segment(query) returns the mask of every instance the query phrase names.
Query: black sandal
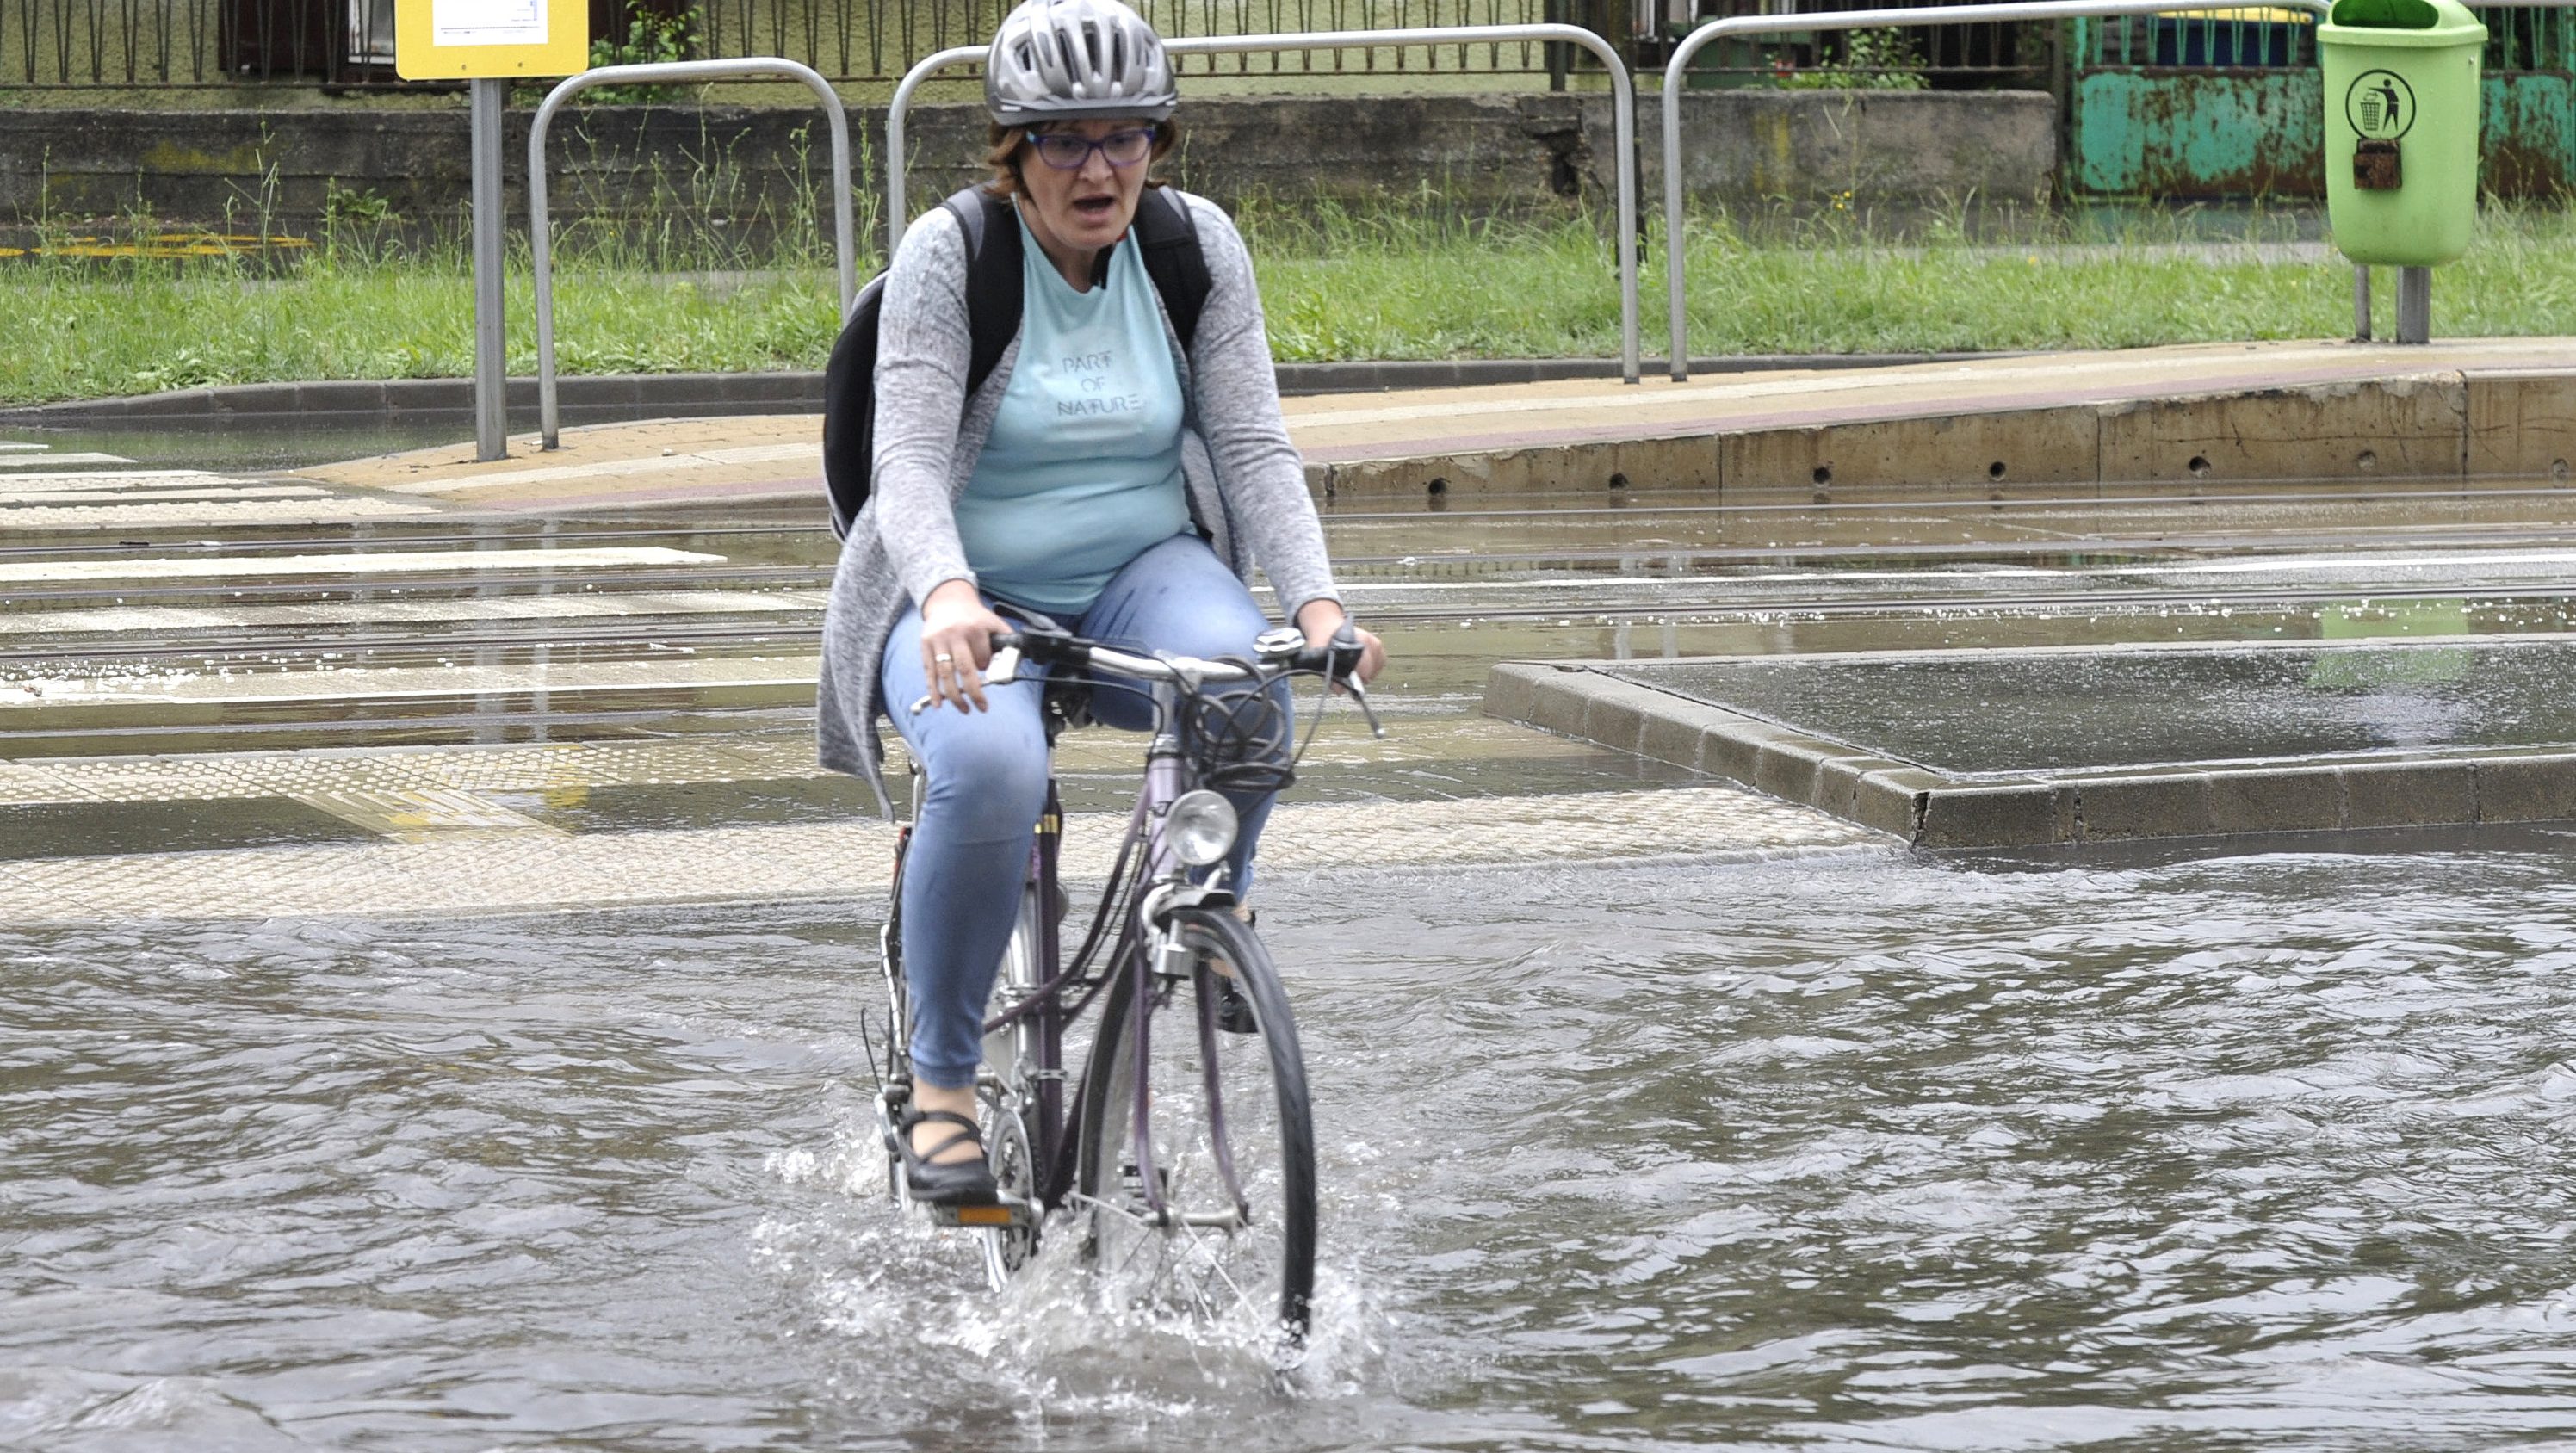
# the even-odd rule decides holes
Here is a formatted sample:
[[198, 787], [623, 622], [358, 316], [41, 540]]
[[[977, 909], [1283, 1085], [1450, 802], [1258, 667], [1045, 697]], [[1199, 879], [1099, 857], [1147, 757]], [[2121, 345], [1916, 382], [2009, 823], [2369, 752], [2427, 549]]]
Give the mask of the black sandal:
[[[970, 1116], [948, 1111], [908, 1110], [898, 1124], [897, 1147], [902, 1161], [908, 1194], [915, 1202], [945, 1206], [997, 1204], [998, 1186], [985, 1156], [951, 1162], [935, 1162], [931, 1159], [966, 1141], [982, 1147], [980, 1129]], [[933, 1122], [960, 1126], [959, 1132], [922, 1153], [914, 1151], [911, 1133], [916, 1126]]]
[[1219, 987], [1215, 1018], [1216, 1027], [1227, 1034], [1246, 1035], [1257, 1033], [1259, 1028], [1257, 1017], [1249, 998], [1242, 990], [1233, 975], [1218, 975]]

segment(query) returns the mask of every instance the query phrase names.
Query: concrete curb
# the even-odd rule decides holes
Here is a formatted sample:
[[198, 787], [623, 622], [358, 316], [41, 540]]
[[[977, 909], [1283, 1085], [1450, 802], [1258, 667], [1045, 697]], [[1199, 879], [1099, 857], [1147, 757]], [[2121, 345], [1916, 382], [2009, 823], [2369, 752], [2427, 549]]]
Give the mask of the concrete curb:
[[[287, 382], [203, 387], [154, 394], [0, 409], [0, 424], [70, 427], [143, 421], [263, 424], [292, 418], [306, 423], [441, 422], [470, 417], [472, 400], [470, 379]], [[674, 417], [821, 412], [823, 397], [821, 372], [786, 371], [754, 373], [690, 373], [562, 377], [558, 392], [566, 423], [608, 423]], [[1278, 374], [1282, 395], [1299, 396], [1619, 377], [1616, 359], [1466, 359], [1280, 364]], [[1902, 354], [1759, 355], [1692, 360], [1693, 374], [1855, 369], [2018, 356], [1998, 353], [1915, 353]], [[538, 402], [535, 378], [512, 378], [505, 395], [515, 425], [532, 425]], [[1661, 361], [1648, 360], [1647, 374], [1661, 375]]]
[[1722, 707], [1707, 705], [1601, 673], [1611, 662], [1502, 663], [1490, 672], [1484, 700], [1486, 714], [1701, 771], [1886, 832], [1924, 849], [1981, 849], [2168, 838], [2576, 820], [2576, 754], [2518, 749], [2432, 753], [2385, 760], [2215, 768], [2184, 766], [2130, 773], [1965, 779]]
[[1638, 429], [1628, 436], [1341, 458], [1342, 450], [1309, 450], [1309, 469], [1328, 501], [1430, 501], [1449, 509], [1480, 496], [1684, 488], [1747, 504], [1861, 505], [1938, 500], [2015, 501], [2206, 494], [2253, 482], [2340, 487], [2502, 478], [2576, 482], [2576, 369], [2436, 367], [2374, 376], [2200, 387], [2160, 396], [2029, 401], [2025, 398], [1846, 404], [1851, 416], [1780, 421], [1776, 416]]

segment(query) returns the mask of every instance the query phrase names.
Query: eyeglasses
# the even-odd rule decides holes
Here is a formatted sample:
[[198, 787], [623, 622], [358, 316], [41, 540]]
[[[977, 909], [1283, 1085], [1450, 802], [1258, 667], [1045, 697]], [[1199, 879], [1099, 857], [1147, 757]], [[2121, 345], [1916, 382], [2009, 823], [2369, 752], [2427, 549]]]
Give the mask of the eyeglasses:
[[1054, 169], [1075, 170], [1085, 166], [1094, 150], [1099, 152], [1112, 167], [1122, 168], [1134, 166], [1147, 158], [1156, 135], [1154, 127], [1114, 132], [1096, 140], [1069, 133], [1043, 133], [1030, 135], [1028, 139], [1040, 159]]

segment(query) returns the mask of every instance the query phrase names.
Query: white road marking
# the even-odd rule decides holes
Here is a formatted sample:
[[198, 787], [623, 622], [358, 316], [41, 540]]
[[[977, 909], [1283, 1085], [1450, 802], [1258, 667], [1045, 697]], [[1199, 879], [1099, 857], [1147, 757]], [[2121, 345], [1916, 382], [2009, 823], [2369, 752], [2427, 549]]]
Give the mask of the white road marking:
[[627, 566], [723, 563], [723, 556], [657, 546], [467, 551], [391, 551], [364, 554], [255, 557], [165, 557], [130, 559], [0, 562], [0, 585], [87, 580], [198, 578], [263, 578], [297, 576], [418, 574], [454, 571], [599, 569]]
[[56, 454], [47, 453], [39, 455], [0, 455], [0, 468], [40, 465], [89, 464], [111, 465], [135, 463], [131, 458], [103, 453], [84, 453]]
[[214, 675], [173, 673], [116, 677], [47, 677], [0, 680], [0, 709], [51, 706], [284, 703], [289, 702], [381, 700], [577, 691], [604, 692], [790, 687], [811, 691], [819, 673], [819, 657], [782, 658], [681, 658], [595, 662], [539, 663], [501, 667], [457, 665], [276, 671]]
[[50, 487], [38, 490], [18, 490], [5, 487], [8, 481], [0, 479], [0, 506], [36, 507], [93, 504], [154, 504], [199, 500], [208, 501], [293, 498], [331, 498], [331, 492], [319, 486], [214, 484], [201, 487], [148, 487], [112, 490], [85, 490]]
[[174, 607], [130, 607], [0, 613], [0, 635], [86, 635], [219, 629], [246, 630], [434, 622], [567, 620], [709, 614], [767, 614], [819, 612], [828, 604], [827, 591], [685, 591], [512, 596], [443, 600], [339, 602], [206, 608]]
[[50, 450], [51, 446], [46, 444], [16, 441], [0, 440], [0, 454], [17, 454], [42, 453]]
[[411, 518], [438, 513], [434, 507], [401, 500], [363, 497], [292, 500], [138, 502], [109, 505], [47, 506], [21, 505], [0, 516], [0, 524], [14, 530], [93, 528], [128, 528], [140, 526], [212, 527], [230, 525], [300, 525], [368, 519]]
[[[113, 486], [163, 487], [243, 484], [261, 482], [208, 471], [191, 469], [68, 471], [11, 475], [6, 482], [11, 490], [64, 489], [96, 489]], [[32, 462], [47, 464], [59, 462], [61, 456], [50, 456]]]
[[2377, 569], [2437, 567], [2463, 565], [2564, 565], [2576, 563], [2576, 551], [2556, 550], [2548, 551], [2449, 552], [2406, 555], [2357, 553], [2343, 556], [2293, 558], [2267, 557], [2104, 568], [2099, 573], [2121, 575], [2249, 574], [2282, 571], [2326, 572], [2364, 567]]
[[460, 478], [394, 484], [387, 486], [395, 491], [416, 494], [445, 494], [568, 480], [619, 478], [715, 466], [792, 462], [821, 466], [820, 443], [810, 442], [746, 446], [678, 453], [666, 456], [618, 459], [508, 471]]

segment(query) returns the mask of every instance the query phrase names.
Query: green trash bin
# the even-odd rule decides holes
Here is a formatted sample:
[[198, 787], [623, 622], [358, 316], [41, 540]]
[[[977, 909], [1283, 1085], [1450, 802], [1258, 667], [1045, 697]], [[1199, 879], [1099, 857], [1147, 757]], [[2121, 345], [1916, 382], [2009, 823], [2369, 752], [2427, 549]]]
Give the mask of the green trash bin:
[[2324, 85], [2326, 183], [2330, 219], [2337, 247], [2357, 264], [2428, 268], [2453, 261], [2467, 249], [2474, 224], [2479, 161], [2480, 71], [2488, 30], [2457, 0], [2337, 0], [2317, 34]]

